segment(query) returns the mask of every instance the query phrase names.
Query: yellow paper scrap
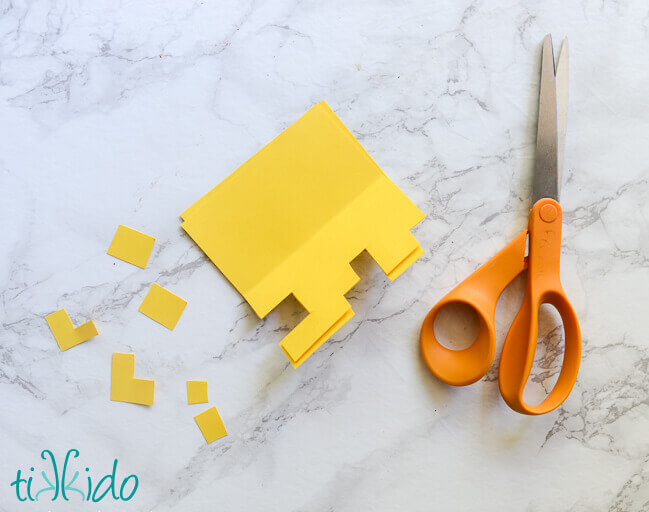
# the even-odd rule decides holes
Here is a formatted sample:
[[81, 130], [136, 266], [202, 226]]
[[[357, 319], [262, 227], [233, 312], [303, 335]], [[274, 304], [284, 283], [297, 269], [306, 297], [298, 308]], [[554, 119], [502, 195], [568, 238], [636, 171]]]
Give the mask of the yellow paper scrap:
[[195, 381], [187, 380], [187, 386], [188, 404], [208, 403], [208, 385], [207, 381]]
[[107, 254], [137, 266], [143, 269], [145, 268], [153, 248], [155, 242], [155, 238], [123, 225], [119, 225], [115, 235], [108, 249]]
[[392, 281], [424, 253], [409, 230], [424, 218], [423, 213], [391, 182], [327, 105], [323, 102], [314, 107], [216, 187], [181, 214], [183, 228], [247, 300], [259, 317], [264, 317], [289, 294], [293, 294], [310, 314], [279, 343], [295, 368], [355, 314], [343, 295], [360, 279], [348, 263], [366, 249]]
[[111, 400], [146, 405], [153, 405], [154, 401], [154, 389], [155, 381], [150, 380], [134, 378], [135, 366], [134, 354], [118, 353], [113, 353], [112, 360], [111, 383]]
[[65, 309], [62, 309], [46, 316], [46, 320], [62, 352], [90, 339], [99, 334], [94, 324], [91, 320], [75, 328]]
[[173, 330], [179, 319], [187, 303], [185, 300], [179, 297], [160, 286], [154, 283], [147, 294], [139, 309], [140, 312], [171, 330]]
[[194, 418], [205, 439], [208, 444], [227, 435], [226, 429], [216, 407], [212, 407], [194, 417]]

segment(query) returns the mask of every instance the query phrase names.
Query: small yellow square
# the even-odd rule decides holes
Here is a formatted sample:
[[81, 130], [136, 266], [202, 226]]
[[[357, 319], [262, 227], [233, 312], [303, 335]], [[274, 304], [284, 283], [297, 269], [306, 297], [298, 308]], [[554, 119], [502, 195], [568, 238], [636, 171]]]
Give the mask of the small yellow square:
[[227, 435], [226, 429], [216, 407], [212, 407], [201, 413], [194, 417], [194, 418], [205, 439], [208, 444]]
[[155, 242], [155, 238], [120, 224], [107, 252], [110, 255], [144, 269], [147, 263]]
[[195, 381], [187, 380], [187, 386], [188, 404], [208, 403], [208, 385], [207, 381]]
[[179, 319], [187, 303], [185, 300], [177, 296], [160, 286], [154, 283], [147, 294], [139, 309], [140, 312], [171, 330], [173, 330]]

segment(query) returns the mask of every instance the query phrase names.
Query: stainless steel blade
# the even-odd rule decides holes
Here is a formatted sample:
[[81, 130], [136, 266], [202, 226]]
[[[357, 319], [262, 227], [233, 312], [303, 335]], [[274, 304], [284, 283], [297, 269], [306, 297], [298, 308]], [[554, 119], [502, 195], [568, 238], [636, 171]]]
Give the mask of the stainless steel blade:
[[543, 41], [537, 133], [537, 139], [533, 188], [533, 204], [541, 198], [548, 197], [558, 200], [558, 165], [557, 152], [558, 148], [557, 125], [557, 112], [554, 59], [551, 36], [547, 34]]
[[561, 191], [564, 162], [565, 145], [567, 124], [569, 86], [569, 47], [567, 36], [563, 41], [560, 51], [556, 68], [556, 77], [555, 81], [556, 85], [557, 121], [558, 141], [558, 188], [559, 196]]

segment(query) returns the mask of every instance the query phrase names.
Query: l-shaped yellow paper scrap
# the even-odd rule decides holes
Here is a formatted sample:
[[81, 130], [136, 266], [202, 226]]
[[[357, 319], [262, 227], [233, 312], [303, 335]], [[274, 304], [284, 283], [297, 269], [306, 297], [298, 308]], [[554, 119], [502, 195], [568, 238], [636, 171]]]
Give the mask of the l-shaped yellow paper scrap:
[[348, 263], [366, 249], [392, 281], [424, 253], [409, 230], [424, 218], [423, 213], [391, 182], [327, 105], [323, 102], [314, 107], [216, 187], [181, 214], [183, 228], [248, 301], [259, 317], [264, 317], [291, 292], [310, 314], [279, 343], [292, 364], [297, 367], [354, 314], [344, 295], [359, 279]]
[[119, 225], [117, 230], [107, 252], [110, 255], [144, 269], [145, 268], [151, 253], [155, 242], [155, 238], [123, 225]]
[[171, 330], [173, 330], [183, 312], [187, 302], [159, 285], [154, 283], [147, 294], [139, 309], [140, 312]]
[[194, 418], [205, 439], [208, 444], [218, 439], [227, 435], [226, 429], [216, 407], [211, 407], [202, 413], [198, 414]]
[[208, 385], [207, 381], [195, 381], [187, 380], [187, 386], [188, 404], [208, 403]]
[[146, 405], [154, 405], [154, 389], [155, 381], [150, 380], [134, 378], [135, 368], [134, 354], [120, 353], [113, 353], [112, 359], [111, 382], [111, 400]]
[[46, 316], [46, 320], [62, 352], [72, 347], [88, 340], [99, 334], [92, 320], [90, 320], [83, 324], [75, 328], [65, 309], [62, 309]]

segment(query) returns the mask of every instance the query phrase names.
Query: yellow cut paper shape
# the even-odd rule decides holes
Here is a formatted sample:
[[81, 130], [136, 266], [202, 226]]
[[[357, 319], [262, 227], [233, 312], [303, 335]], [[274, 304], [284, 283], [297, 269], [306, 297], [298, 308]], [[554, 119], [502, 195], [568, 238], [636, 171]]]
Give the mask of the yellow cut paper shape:
[[46, 316], [46, 320], [62, 352], [90, 339], [99, 334], [94, 324], [91, 320], [75, 328], [65, 309], [62, 309]]
[[227, 435], [226, 429], [216, 407], [212, 407], [194, 417], [194, 418], [205, 439], [208, 444]]
[[147, 263], [155, 242], [155, 238], [123, 225], [119, 225], [115, 235], [106, 254], [110, 255], [144, 269]]
[[348, 263], [366, 249], [392, 281], [424, 253], [410, 231], [425, 215], [391, 182], [327, 105], [323, 102], [314, 107], [216, 187], [181, 214], [183, 228], [247, 300], [259, 317], [264, 317], [289, 294], [293, 294], [310, 314], [279, 343], [294, 367], [298, 366], [355, 314], [343, 295], [360, 279]]
[[179, 297], [160, 286], [154, 283], [147, 294], [139, 309], [140, 312], [171, 330], [173, 330], [179, 319], [187, 303], [185, 300]]
[[207, 381], [195, 381], [187, 380], [187, 386], [188, 404], [208, 403], [208, 385]]
[[155, 381], [150, 380], [134, 378], [135, 368], [134, 354], [118, 353], [113, 353], [112, 359], [111, 382], [111, 400], [146, 405], [154, 405], [154, 389]]

